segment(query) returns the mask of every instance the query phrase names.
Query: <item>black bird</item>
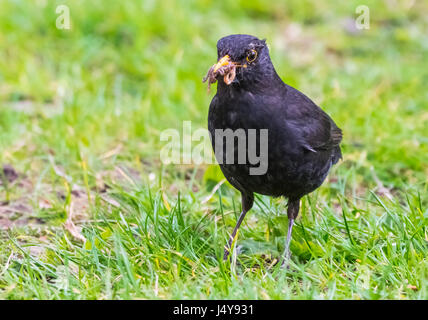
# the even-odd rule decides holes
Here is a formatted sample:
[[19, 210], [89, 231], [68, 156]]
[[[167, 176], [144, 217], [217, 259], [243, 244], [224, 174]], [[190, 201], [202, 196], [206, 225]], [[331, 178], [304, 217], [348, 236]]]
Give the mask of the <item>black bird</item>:
[[[293, 224], [299, 212], [301, 198], [319, 187], [325, 179], [331, 167], [342, 158], [340, 143], [342, 139], [342, 132], [328, 115], [304, 94], [283, 82], [276, 72], [270, 58], [266, 41], [250, 35], [236, 34], [221, 38], [217, 43], [218, 61], [209, 71], [204, 81], [209, 80], [209, 84], [218, 81], [217, 92], [213, 98], [209, 107], [208, 126], [214, 150], [222, 171], [228, 181], [241, 192], [242, 202], [242, 212], [225, 248], [224, 259], [228, 257], [232, 243], [247, 212], [253, 207], [254, 193], [277, 197], [282, 196], [288, 199], [287, 213], [289, 221], [288, 233], [283, 257], [288, 258]], [[263, 174], [252, 174], [251, 169], [257, 166], [247, 160], [244, 162], [235, 160], [241, 153], [239, 139], [234, 139], [229, 150], [222, 136], [216, 137], [216, 130], [227, 130], [235, 132], [241, 128], [249, 136], [250, 129], [257, 129], [256, 145], [259, 153], [267, 146], [267, 171]], [[262, 129], [267, 129], [269, 142], [263, 143], [260, 133]], [[250, 151], [249, 138], [245, 145], [244, 152]], [[234, 161], [227, 161], [227, 156], [234, 155]]]

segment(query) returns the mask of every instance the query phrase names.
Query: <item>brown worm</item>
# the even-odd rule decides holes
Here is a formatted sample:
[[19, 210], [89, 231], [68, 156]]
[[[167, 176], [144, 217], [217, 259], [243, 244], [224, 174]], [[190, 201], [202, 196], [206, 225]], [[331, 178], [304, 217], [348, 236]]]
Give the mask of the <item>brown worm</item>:
[[214, 69], [216, 65], [213, 65], [209, 70], [207, 74], [203, 79], [203, 82], [206, 82], [208, 79], [208, 92], [210, 89], [211, 84], [216, 82], [217, 80], [217, 75], [223, 75], [223, 80], [228, 86], [232, 83], [236, 76], [236, 68], [237, 66], [233, 63], [231, 62], [221, 67], [216, 71], [214, 71]]

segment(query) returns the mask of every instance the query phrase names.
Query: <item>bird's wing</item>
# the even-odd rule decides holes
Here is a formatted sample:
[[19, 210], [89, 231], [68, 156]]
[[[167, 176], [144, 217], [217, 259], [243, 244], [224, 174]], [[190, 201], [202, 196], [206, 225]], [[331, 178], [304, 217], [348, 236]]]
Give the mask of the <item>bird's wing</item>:
[[342, 131], [326, 113], [306, 96], [300, 92], [293, 88], [289, 87], [286, 103], [285, 114], [287, 122], [291, 130], [295, 135], [297, 139], [304, 148], [310, 151], [315, 152], [322, 150], [327, 150], [338, 149], [338, 157], [341, 157], [339, 146], [342, 139]]

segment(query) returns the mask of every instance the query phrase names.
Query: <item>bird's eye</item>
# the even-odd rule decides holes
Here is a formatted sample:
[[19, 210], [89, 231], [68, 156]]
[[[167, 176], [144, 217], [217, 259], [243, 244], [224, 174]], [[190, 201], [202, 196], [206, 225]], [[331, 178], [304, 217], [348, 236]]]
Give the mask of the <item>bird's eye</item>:
[[248, 53], [248, 54], [246, 58], [247, 61], [249, 62], [253, 62], [257, 57], [257, 51], [253, 49]]

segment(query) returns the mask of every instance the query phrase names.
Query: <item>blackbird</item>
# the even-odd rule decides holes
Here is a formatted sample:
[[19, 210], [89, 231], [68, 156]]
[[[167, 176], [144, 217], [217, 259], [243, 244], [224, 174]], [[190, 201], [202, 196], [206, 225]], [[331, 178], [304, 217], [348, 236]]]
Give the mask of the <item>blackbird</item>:
[[[235, 227], [225, 247], [224, 260], [228, 258], [231, 247], [246, 213], [252, 208], [254, 201], [254, 193], [276, 197], [282, 196], [288, 199], [287, 213], [289, 222], [284, 254], [280, 258], [285, 262], [289, 257], [289, 248], [294, 221], [298, 216], [301, 198], [319, 187], [325, 179], [331, 167], [342, 158], [340, 146], [342, 138], [342, 131], [326, 113], [304, 94], [283, 82], [275, 70], [270, 58], [266, 41], [250, 35], [236, 34], [221, 38], [217, 44], [218, 62], [211, 67], [203, 81], [210, 83], [218, 82], [217, 91], [210, 104], [208, 119], [208, 127], [214, 152], [226, 179], [241, 193], [242, 211]], [[233, 135], [231, 145], [223, 142], [229, 137], [216, 134], [227, 130], [235, 133], [240, 130], [250, 137], [250, 130], [257, 130], [255, 145], [258, 153], [265, 152], [264, 157], [266, 164], [266, 171], [255, 175], [252, 171], [256, 166], [253, 161], [236, 161], [236, 157], [250, 150], [251, 139], [245, 142], [243, 151], [238, 135]], [[262, 140], [261, 134], [264, 128], [267, 133], [268, 140]], [[233, 162], [228, 156], [234, 155]]]

